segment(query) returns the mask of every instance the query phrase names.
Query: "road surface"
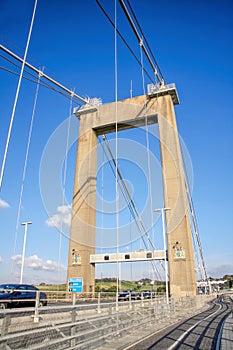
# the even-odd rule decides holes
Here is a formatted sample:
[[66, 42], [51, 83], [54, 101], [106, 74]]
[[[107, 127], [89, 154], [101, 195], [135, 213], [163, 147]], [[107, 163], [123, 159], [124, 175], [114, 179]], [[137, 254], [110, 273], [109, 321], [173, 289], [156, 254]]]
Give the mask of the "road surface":
[[218, 349], [218, 343], [220, 339], [221, 331], [220, 333], [221, 327], [225, 319], [230, 313], [230, 305], [225, 303], [215, 301], [211, 308], [181, 323], [172, 326], [164, 330], [147, 337], [125, 348], [124, 350], [166, 350], [188, 350], [192, 349], [205, 350], [214, 350]]

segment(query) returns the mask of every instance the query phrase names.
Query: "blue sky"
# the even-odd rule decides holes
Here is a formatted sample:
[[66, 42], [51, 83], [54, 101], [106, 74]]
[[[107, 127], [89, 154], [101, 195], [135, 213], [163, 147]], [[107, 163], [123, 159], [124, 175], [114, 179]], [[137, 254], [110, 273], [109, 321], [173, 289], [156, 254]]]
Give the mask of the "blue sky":
[[[233, 167], [232, 157], [233, 141], [232, 135], [233, 125], [233, 74], [232, 69], [233, 5], [231, 0], [181, 1], [146, 1], [130, 0], [152, 50], [167, 82], [176, 84], [181, 104], [175, 108], [179, 132], [187, 148], [193, 170], [193, 197], [208, 274], [218, 277], [228, 273], [233, 274], [232, 185]], [[28, 231], [24, 279], [28, 282], [36, 283], [45, 281], [53, 283], [65, 279], [65, 267], [67, 263], [69, 208], [72, 198], [76, 145], [75, 141], [78, 130], [78, 121], [72, 116], [71, 138], [67, 164], [66, 198], [63, 208], [60, 194], [54, 193], [53, 182], [54, 176], [59, 183], [61, 168], [59, 174], [55, 171], [57, 164], [44, 164], [42, 154], [47, 157], [55, 144], [58, 162], [64, 159], [65, 138], [70, 107], [70, 100], [40, 86], [38, 97], [20, 218], [20, 223], [26, 220], [33, 222]], [[94, 0], [80, 1], [49, 1], [39, 0], [27, 60], [82, 96], [99, 97], [106, 103], [115, 101], [114, 76], [114, 31]], [[3, 282], [19, 278], [22, 247], [23, 227], [19, 226], [15, 248], [17, 212], [28, 133], [35, 94], [36, 84], [23, 80], [16, 112], [0, 197], [0, 280]], [[0, 4], [0, 42], [22, 57], [24, 52], [34, 1], [3, 0]], [[141, 69], [118, 37], [118, 99], [129, 98], [131, 79], [134, 97], [143, 94]], [[0, 68], [0, 161], [2, 159], [18, 78]], [[143, 181], [143, 172], [129, 160], [131, 155], [122, 154], [121, 169], [141, 211], [147, 200], [148, 189]], [[118, 4], [118, 26], [140, 59], [140, 50], [137, 42]], [[107, 166], [104, 166], [105, 201], [114, 201], [114, 180]], [[140, 130], [122, 134], [123, 144], [130, 139], [145, 148], [145, 132]], [[156, 181], [154, 207], [161, 205], [161, 196], [159, 166], [155, 158], [153, 165], [156, 172]], [[60, 233], [54, 226], [59, 220], [61, 212], [65, 218], [60, 253], [59, 251]], [[153, 154], [159, 158], [155, 127], [150, 133], [150, 141], [154, 148]], [[114, 18], [114, 0], [101, 2], [112, 18]], [[108, 228], [113, 217], [98, 215], [98, 228], [102, 219]], [[0, 66], [11, 69], [17, 69], [0, 56]], [[137, 249], [141, 243], [136, 241], [133, 247], [123, 241], [122, 249]], [[129, 216], [125, 208], [120, 217], [122, 227]], [[97, 273], [104, 275], [115, 274], [107, 267]], [[148, 269], [144, 264], [141, 269], [141, 275], [145, 277]], [[159, 218], [154, 229], [159, 232], [161, 227]], [[100, 168], [98, 188], [101, 193], [101, 172]], [[45, 179], [41, 189], [40, 176]], [[137, 179], [133, 178], [132, 172], [137, 173]], [[132, 277], [126, 272], [124, 278]], [[144, 65], [149, 69], [144, 57]], [[149, 214], [144, 219], [150, 221]], [[135, 231], [133, 223], [130, 230]], [[101, 200], [96, 205], [101, 206]]]

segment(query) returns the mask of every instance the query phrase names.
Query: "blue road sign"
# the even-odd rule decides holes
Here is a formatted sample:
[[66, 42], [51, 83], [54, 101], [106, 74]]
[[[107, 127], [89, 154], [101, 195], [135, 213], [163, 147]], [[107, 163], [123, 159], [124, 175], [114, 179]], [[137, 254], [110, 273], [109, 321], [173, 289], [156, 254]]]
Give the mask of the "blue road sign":
[[71, 292], [77, 293], [78, 292], [82, 292], [83, 290], [83, 279], [81, 278], [69, 278], [68, 281], [68, 291]]

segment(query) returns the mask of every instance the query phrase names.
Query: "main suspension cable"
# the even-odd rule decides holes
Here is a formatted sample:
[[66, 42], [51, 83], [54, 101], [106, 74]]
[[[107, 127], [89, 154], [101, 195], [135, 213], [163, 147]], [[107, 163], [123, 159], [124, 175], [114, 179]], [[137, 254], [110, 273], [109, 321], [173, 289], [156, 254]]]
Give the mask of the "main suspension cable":
[[[72, 94], [72, 90], [69, 89], [46, 74], [43, 73], [43, 78], [44, 78], [60, 88], [70, 94]], [[21, 62], [24, 60], [18, 56], [8, 49], [2, 45], [0, 43], [0, 49], [2, 50], [17, 60]], [[89, 103], [89, 99], [86, 99], [82, 97], [75, 93], [73, 93], [73, 97], [84, 103]], [[26, 66], [40, 75], [41, 71], [32, 65], [25, 61], [25, 66]]]
[[136, 36], [140, 46], [141, 44], [142, 46], [143, 52], [144, 52], [153, 71], [160, 85], [164, 83], [164, 79], [163, 76], [160, 76], [160, 69], [158, 70], [157, 62], [155, 65], [153, 62], [147, 50], [147, 49], [143, 43], [143, 39], [140, 35], [134, 23], [126, 6], [123, 0], [119, 0], [121, 6], [124, 12], [135, 35]]
[[[116, 30], [118, 34], [122, 40], [133, 56], [141, 68], [141, 63], [139, 59], [137, 57], [133, 50], [127, 42], [123, 35], [121, 33], [117, 27]], [[96, 1], [100, 8], [111, 24], [114, 28], [114, 23], [105, 10], [99, 1], [100, 0], [96, 0]], [[155, 83], [154, 77], [153, 79], [145, 68], [143, 68], [145, 73], [151, 82], [151, 83]]]
[[[47, 88], [51, 90], [60, 94], [66, 98], [70, 99], [71, 93], [73, 96], [72, 91], [69, 94], [64, 92], [61, 90], [59, 90], [49, 83], [43, 82], [40, 80], [39, 84], [42, 86]], [[27, 70], [25, 69], [24, 68], [24, 73], [25, 73], [34, 78], [36, 79], [32, 79], [24, 75], [23, 74], [22, 78], [33, 83], [37, 84], [37, 75], [33, 74]], [[0, 69], [12, 74], [18, 76], [21, 74], [19, 73], [14, 71], [6, 68], [7, 67], [0, 66]], [[20, 68], [20, 66], [8, 58], [3, 55], [0, 54], [0, 58], [1, 57], [13, 65], [18, 68]], [[80, 101], [76, 99], [74, 102], [80, 106], [81, 106], [80, 102], [77, 101]], [[41, 78], [43, 78], [42, 76]]]
[[3, 158], [1, 171], [0, 176], [0, 190], [1, 190], [4, 172], [5, 168], [5, 164], [10, 140], [13, 123], [17, 104], [18, 100], [19, 92], [20, 90], [23, 73], [26, 61], [31, 35], [33, 27], [34, 21], [37, 5], [37, 0], [35, 0], [33, 12], [29, 31], [25, 50], [24, 55], [22, 62], [22, 65], [15, 96], [14, 104], [13, 106], [9, 127], [8, 132], [5, 149]]
[[142, 29], [139, 22], [133, 9], [131, 5], [129, 0], [126, 0], [132, 14], [140, 31], [142, 35], [143, 40], [146, 44], [150, 54], [151, 54], [152, 57], [156, 65], [157, 69], [159, 72], [159, 73], [163, 80], [164, 82], [164, 78], [162, 73], [157, 62], [153, 53], [148, 42]]

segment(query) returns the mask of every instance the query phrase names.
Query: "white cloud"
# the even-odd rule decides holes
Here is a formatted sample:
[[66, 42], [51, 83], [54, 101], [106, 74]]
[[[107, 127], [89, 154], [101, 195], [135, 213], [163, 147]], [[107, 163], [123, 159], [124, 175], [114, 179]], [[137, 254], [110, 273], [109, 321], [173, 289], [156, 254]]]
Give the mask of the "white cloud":
[[9, 208], [10, 206], [7, 202], [1, 199], [0, 200], [0, 208]]
[[4, 262], [3, 261], [2, 257], [0, 255], [0, 263]]
[[57, 209], [57, 214], [55, 214], [48, 219], [46, 220], [46, 224], [50, 227], [55, 227], [60, 229], [62, 225], [69, 226], [70, 226], [71, 220], [71, 206], [69, 205], [64, 205], [62, 206], [58, 206]]
[[[62, 265], [59, 265], [58, 263], [48, 259], [49, 260], [44, 260], [40, 258], [36, 255], [35, 255], [25, 258], [24, 266], [28, 268], [30, 268], [34, 270], [51, 271], [62, 271], [66, 270], [66, 267]], [[17, 265], [21, 265], [22, 260], [22, 256], [20, 255], [14, 255], [16, 256], [12, 256], [11, 258], [15, 263]]]

